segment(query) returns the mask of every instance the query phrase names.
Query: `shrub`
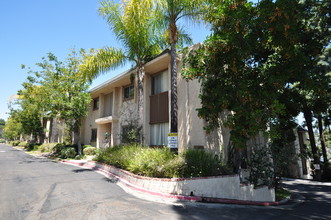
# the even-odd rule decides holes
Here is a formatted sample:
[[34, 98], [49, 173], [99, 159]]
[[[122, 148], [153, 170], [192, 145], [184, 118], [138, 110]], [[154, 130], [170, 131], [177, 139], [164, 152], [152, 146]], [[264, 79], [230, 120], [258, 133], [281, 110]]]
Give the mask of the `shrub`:
[[39, 146], [38, 144], [32, 143], [27, 143], [24, 147], [25, 150], [30, 151], [37, 151]]
[[14, 146], [18, 146], [20, 143], [20, 141], [12, 141], [11, 140], [10, 145]]
[[96, 153], [97, 148], [95, 147], [89, 146], [91, 147], [89, 147], [84, 148], [83, 146], [83, 154], [86, 155], [95, 155]]
[[229, 174], [232, 173], [226, 167], [221, 164], [221, 162], [210, 153], [199, 150], [189, 150], [182, 154], [177, 155], [167, 148], [153, 148], [155, 149], [141, 146], [129, 145], [127, 146], [116, 146], [112, 148], [107, 148], [98, 153], [94, 159], [94, 160], [128, 170], [133, 173], [153, 177], [171, 178], [174, 177], [194, 177]]
[[53, 147], [51, 152], [57, 155], [61, 155], [60, 154], [62, 150], [63, 149], [67, 146], [66, 145], [62, 143], [58, 143]]
[[61, 149], [60, 153], [60, 157], [64, 159], [71, 158], [75, 158], [75, 157], [77, 154], [76, 149], [73, 147], [63, 147], [65, 148]]
[[170, 177], [168, 178], [177, 177], [182, 177], [186, 176], [184, 175], [186, 163], [185, 162], [185, 158], [181, 156], [175, 156], [174, 158], [170, 160], [165, 164], [164, 165], [163, 169], [164, 173], [164, 177]]
[[52, 152], [52, 151], [54, 147], [57, 143], [48, 143], [44, 144], [43, 143], [40, 147], [39, 145], [39, 151], [42, 152]]
[[256, 148], [252, 150], [251, 155], [248, 161], [248, 167], [250, 167], [250, 174], [247, 180], [252, 184], [254, 185], [254, 188], [261, 186], [275, 186], [274, 177], [274, 172], [271, 159], [271, 152], [266, 145], [265, 147], [261, 147], [257, 146]]
[[83, 145], [82, 148], [83, 149], [90, 147], [94, 147], [91, 145]]
[[25, 147], [28, 143], [29, 142], [23, 141], [25, 142], [20, 142], [17, 146]]
[[230, 174], [232, 172], [227, 167], [222, 164], [220, 160], [211, 153], [203, 150], [194, 149], [190, 149], [186, 151], [182, 154], [182, 155], [185, 161], [185, 164], [183, 174], [184, 177], [194, 177], [213, 176]]
[[126, 169], [130, 162], [130, 159], [135, 156], [141, 147], [138, 147], [134, 145], [130, 145], [126, 146], [115, 146], [111, 148], [107, 148], [105, 149], [100, 151], [97, 155], [94, 160], [104, 163], [110, 164], [120, 168]]
[[131, 157], [130, 162], [127, 167], [128, 170], [134, 173], [135, 173], [146, 176], [159, 177], [163, 177], [167, 176], [165, 170], [166, 172], [165, 166], [168, 162], [175, 158], [175, 155], [167, 148], [156, 149], [146, 148], [141, 148], [139, 150], [134, 157]]
[[1, 138], [0, 139], [0, 143], [5, 143], [5, 139]]

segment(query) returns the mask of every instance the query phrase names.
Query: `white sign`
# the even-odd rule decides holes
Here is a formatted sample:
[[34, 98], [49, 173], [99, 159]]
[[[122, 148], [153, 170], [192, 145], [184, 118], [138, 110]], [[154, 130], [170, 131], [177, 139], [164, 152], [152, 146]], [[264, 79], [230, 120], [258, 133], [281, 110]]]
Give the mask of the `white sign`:
[[315, 171], [316, 170], [320, 170], [320, 164], [314, 164]]
[[176, 133], [169, 133], [168, 136], [168, 147], [171, 148], [178, 148], [178, 134]]

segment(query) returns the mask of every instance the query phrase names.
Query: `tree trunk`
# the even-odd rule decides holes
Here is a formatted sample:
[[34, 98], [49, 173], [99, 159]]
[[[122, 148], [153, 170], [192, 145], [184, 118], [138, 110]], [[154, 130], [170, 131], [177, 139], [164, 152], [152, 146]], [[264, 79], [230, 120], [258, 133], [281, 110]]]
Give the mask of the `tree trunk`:
[[[242, 154], [242, 150], [238, 148], [235, 148], [234, 161], [234, 167], [235, 165], [234, 169], [235, 168], [234, 172], [240, 175], [241, 171], [241, 166]], [[240, 181], [242, 181], [241, 179], [241, 175], [240, 177]]]
[[82, 155], [82, 150], [80, 138], [80, 132], [78, 128], [77, 135], [77, 140], [78, 138], [77, 143], [77, 150], [79, 155]]
[[74, 145], [75, 143], [75, 131], [73, 131], [75, 130], [71, 131], [71, 145]]
[[138, 141], [141, 145], [142, 144], [144, 143], [143, 132], [144, 114], [144, 110], [143, 89], [144, 71], [144, 67], [139, 65], [138, 64], [137, 75], [138, 75], [137, 79], [138, 95], [137, 93], [138, 103], [137, 107], [138, 115], [138, 122], [137, 135]]
[[40, 120], [41, 128], [39, 136], [40, 140], [39, 139], [40, 144], [43, 144], [45, 139], [45, 135], [46, 137], [45, 132], [44, 124], [43, 121], [44, 123], [43, 113], [42, 113], [40, 117]]
[[[315, 141], [313, 129], [312, 124], [312, 111], [306, 108], [303, 112], [304, 113], [304, 117], [306, 121], [308, 129], [309, 138], [312, 152], [314, 161], [314, 164], [320, 165], [320, 161]], [[320, 179], [321, 181], [321, 170], [319, 169], [315, 169], [315, 174], [314, 179], [319, 181]]]
[[177, 44], [173, 43], [171, 45], [171, 111], [171, 121], [170, 132], [173, 133], [177, 133], [178, 129], [177, 120], [177, 111], [178, 107], [177, 102], [177, 63], [176, 59], [177, 59], [176, 45]]
[[320, 139], [321, 145], [323, 156], [324, 164], [328, 162], [326, 147], [325, 143], [324, 130], [323, 132], [322, 117], [320, 113], [318, 116], [318, 124]]

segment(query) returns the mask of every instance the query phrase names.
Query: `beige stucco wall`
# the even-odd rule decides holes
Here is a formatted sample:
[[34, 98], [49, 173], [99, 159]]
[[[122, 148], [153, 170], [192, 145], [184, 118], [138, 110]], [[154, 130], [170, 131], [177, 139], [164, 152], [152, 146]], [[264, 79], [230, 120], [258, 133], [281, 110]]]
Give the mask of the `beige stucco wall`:
[[95, 122], [96, 119], [99, 118], [99, 110], [93, 110], [93, 100], [92, 100], [89, 106], [88, 111], [88, 116], [85, 117], [82, 123], [81, 138], [82, 145], [83, 144], [90, 144], [94, 146], [96, 146], [96, 142], [91, 143], [91, 130], [93, 129], [97, 129], [97, 125]]
[[122, 98], [122, 90], [120, 87], [116, 87], [113, 91], [113, 120], [112, 127], [111, 144], [112, 146], [120, 144], [120, 137], [119, 139], [120, 133], [120, 124], [118, 118], [119, 118], [120, 106], [122, 101], [121, 96]]
[[144, 144], [149, 145], [150, 139], [150, 126], [149, 121], [150, 123], [150, 100], [151, 92], [152, 88], [151, 77], [150, 75], [145, 75], [144, 84], [144, 95], [145, 99], [144, 104], [144, 110], [145, 114], [144, 121], [144, 125], [143, 129], [144, 135]]
[[[214, 153], [223, 159], [223, 161], [227, 161], [227, 149], [229, 144], [230, 134], [230, 130], [224, 127], [218, 129], [207, 134], [204, 128], [206, 124], [204, 120], [198, 117], [196, 108], [197, 109], [201, 107], [201, 101], [199, 97], [200, 89], [201, 88], [200, 84], [197, 80], [193, 80], [185, 81], [179, 74], [178, 79], [178, 129], [179, 151], [182, 151], [188, 148], [192, 148], [196, 146], [203, 146], [203, 148], [209, 151]], [[222, 117], [226, 117], [227, 113], [223, 113]]]

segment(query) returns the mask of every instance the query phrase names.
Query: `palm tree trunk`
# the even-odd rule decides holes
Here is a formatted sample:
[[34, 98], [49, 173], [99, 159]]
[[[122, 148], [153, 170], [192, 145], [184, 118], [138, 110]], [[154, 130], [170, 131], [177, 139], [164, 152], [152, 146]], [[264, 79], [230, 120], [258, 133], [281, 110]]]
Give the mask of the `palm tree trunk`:
[[171, 43], [171, 121], [170, 132], [173, 133], [177, 133], [178, 129], [177, 120], [177, 111], [178, 107], [177, 102], [177, 63], [176, 59], [177, 59], [176, 45], [175, 43]]
[[322, 121], [322, 117], [320, 113], [318, 116], [318, 124], [320, 139], [321, 145], [323, 156], [324, 163], [327, 163], [328, 161], [326, 149], [325, 140], [323, 128]]
[[[306, 121], [308, 129], [309, 138], [312, 152], [314, 161], [314, 165], [315, 164], [319, 165], [320, 163], [319, 155], [318, 154], [316, 145], [314, 135], [312, 123], [312, 113], [310, 109], [305, 108], [303, 112], [304, 113], [304, 117]], [[317, 180], [321, 180], [321, 170], [319, 169], [315, 169], [315, 174], [314, 179]]]
[[144, 113], [143, 88], [144, 72], [144, 68], [142, 65], [138, 65], [137, 70], [137, 79], [138, 95], [137, 93], [138, 103], [137, 107], [138, 115], [138, 124], [137, 133], [138, 139], [137, 141], [142, 144], [143, 144], [144, 140], [143, 136], [143, 127], [144, 117]]

